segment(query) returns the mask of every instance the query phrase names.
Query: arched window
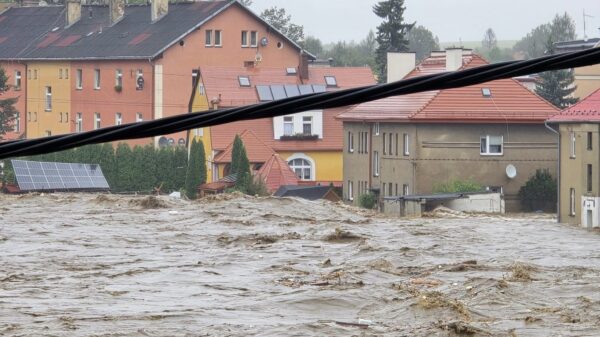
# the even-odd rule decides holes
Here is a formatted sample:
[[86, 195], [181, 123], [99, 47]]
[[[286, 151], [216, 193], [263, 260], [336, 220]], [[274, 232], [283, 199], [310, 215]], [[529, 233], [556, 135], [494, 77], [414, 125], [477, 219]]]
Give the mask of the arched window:
[[294, 172], [295, 172], [299, 179], [304, 180], [311, 180], [313, 167], [312, 166], [311, 162], [305, 159], [300, 158], [296, 158], [296, 159], [291, 160], [287, 163]]

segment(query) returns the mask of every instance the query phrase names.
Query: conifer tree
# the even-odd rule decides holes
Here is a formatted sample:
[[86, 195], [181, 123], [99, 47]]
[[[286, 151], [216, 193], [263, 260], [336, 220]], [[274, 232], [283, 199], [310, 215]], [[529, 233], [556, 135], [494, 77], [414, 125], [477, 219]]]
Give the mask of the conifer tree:
[[[560, 109], [566, 108], [578, 102], [578, 98], [571, 96], [577, 87], [574, 83], [575, 78], [573, 69], [563, 69], [565, 70], [560, 70], [544, 72], [539, 74], [539, 79], [536, 88], [536, 93]], [[553, 54], [553, 46], [554, 44], [552, 38], [549, 38], [546, 45], [549, 54]]]
[[185, 189], [186, 196], [190, 199], [196, 199], [197, 195], [197, 188], [200, 184], [199, 185], [200, 177], [200, 172], [198, 144], [195, 139], [192, 142], [189, 156], [186, 174]]
[[232, 151], [232, 156], [231, 161], [230, 170], [229, 174], [233, 174], [238, 172], [240, 155], [241, 155], [241, 150], [244, 146], [240, 136], [236, 135], [234, 139]]
[[[13, 130], [15, 118], [18, 112], [14, 106], [17, 101], [17, 98], [11, 98], [7, 99], [0, 99], [0, 140], [3, 140], [2, 136], [6, 133]], [[9, 89], [8, 83], [8, 78], [5, 73], [4, 69], [0, 66], [0, 96]]]
[[204, 145], [202, 140], [198, 140], [198, 155], [199, 177], [199, 184], [205, 184], [207, 181], [207, 166], [206, 155]]
[[404, 6], [404, 0], [385, 0], [376, 4], [373, 8], [375, 14], [384, 20], [377, 28], [377, 39], [378, 47], [376, 51], [376, 60], [378, 78], [380, 83], [385, 83], [387, 80], [387, 52], [404, 52], [408, 51], [409, 42], [407, 36], [408, 32], [412, 29], [415, 23], [409, 24], [405, 24], [403, 15], [406, 8]]
[[250, 167], [250, 163], [244, 146], [242, 141], [237, 162], [237, 172], [237, 176], [236, 189], [243, 193], [248, 193], [248, 188], [252, 182], [252, 177]]

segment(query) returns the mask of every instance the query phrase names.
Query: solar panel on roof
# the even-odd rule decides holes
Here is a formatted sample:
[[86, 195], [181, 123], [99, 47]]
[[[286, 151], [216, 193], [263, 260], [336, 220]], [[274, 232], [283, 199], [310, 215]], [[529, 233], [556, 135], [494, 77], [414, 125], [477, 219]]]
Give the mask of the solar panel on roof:
[[27, 161], [19, 160], [11, 160], [17, 182], [22, 191], [66, 190], [108, 190], [109, 186], [103, 174], [100, 166], [96, 164], [77, 164]]
[[316, 93], [321, 93], [326, 92], [326, 86], [322, 85], [312, 85], [315, 94]]
[[273, 95], [273, 98], [276, 100], [284, 99], [287, 98], [287, 95], [283, 86], [281, 85], [271, 85], [270, 88]]
[[311, 85], [299, 85], [299, 90], [301, 95], [310, 94], [314, 93], [313, 89]]
[[300, 91], [299, 90], [298, 85], [285, 85], [284, 87], [288, 98], [289, 97], [295, 97], [300, 95]]
[[271, 92], [271, 90], [269, 86], [261, 85], [257, 85], [256, 87], [260, 102], [261, 101], [271, 101], [273, 100], [273, 96]]

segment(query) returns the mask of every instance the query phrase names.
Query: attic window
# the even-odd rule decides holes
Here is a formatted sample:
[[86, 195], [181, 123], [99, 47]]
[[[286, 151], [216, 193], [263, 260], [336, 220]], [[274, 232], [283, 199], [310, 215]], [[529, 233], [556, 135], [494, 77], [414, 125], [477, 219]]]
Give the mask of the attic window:
[[251, 86], [249, 77], [247, 76], [239, 76], [239, 83], [241, 87], [249, 87]]
[[336, 76], [325, 76], [325, 81], [327, 86], [330, 87], [337, 87], [337, 81], [335, 77]]
[[297, 69], [293, 67], [288, 67], [286, 70], [287, 75], [296, 75], [297, 73]]
[[490, 97], [492, 96], [491, 89], [487, 88], [483, 88], [481, 89], [482, 91], [482, 95], [485, 97]]

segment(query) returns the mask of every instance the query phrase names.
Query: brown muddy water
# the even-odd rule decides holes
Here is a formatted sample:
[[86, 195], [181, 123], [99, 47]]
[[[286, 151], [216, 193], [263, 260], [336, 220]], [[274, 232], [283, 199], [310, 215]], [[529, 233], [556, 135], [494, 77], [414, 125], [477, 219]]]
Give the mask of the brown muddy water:
[[197, 202], [102, 195], [59, 194], [51, 195], [0, 196], [0, 335], [5, 336], [541, 336], [600, 336], [600, 233], [558, 224], [551, 217], [450, 216], [443, 218], [404, 220], [385, 218], [339, 205], [291, 199], [258, 199], [242, 197]]

